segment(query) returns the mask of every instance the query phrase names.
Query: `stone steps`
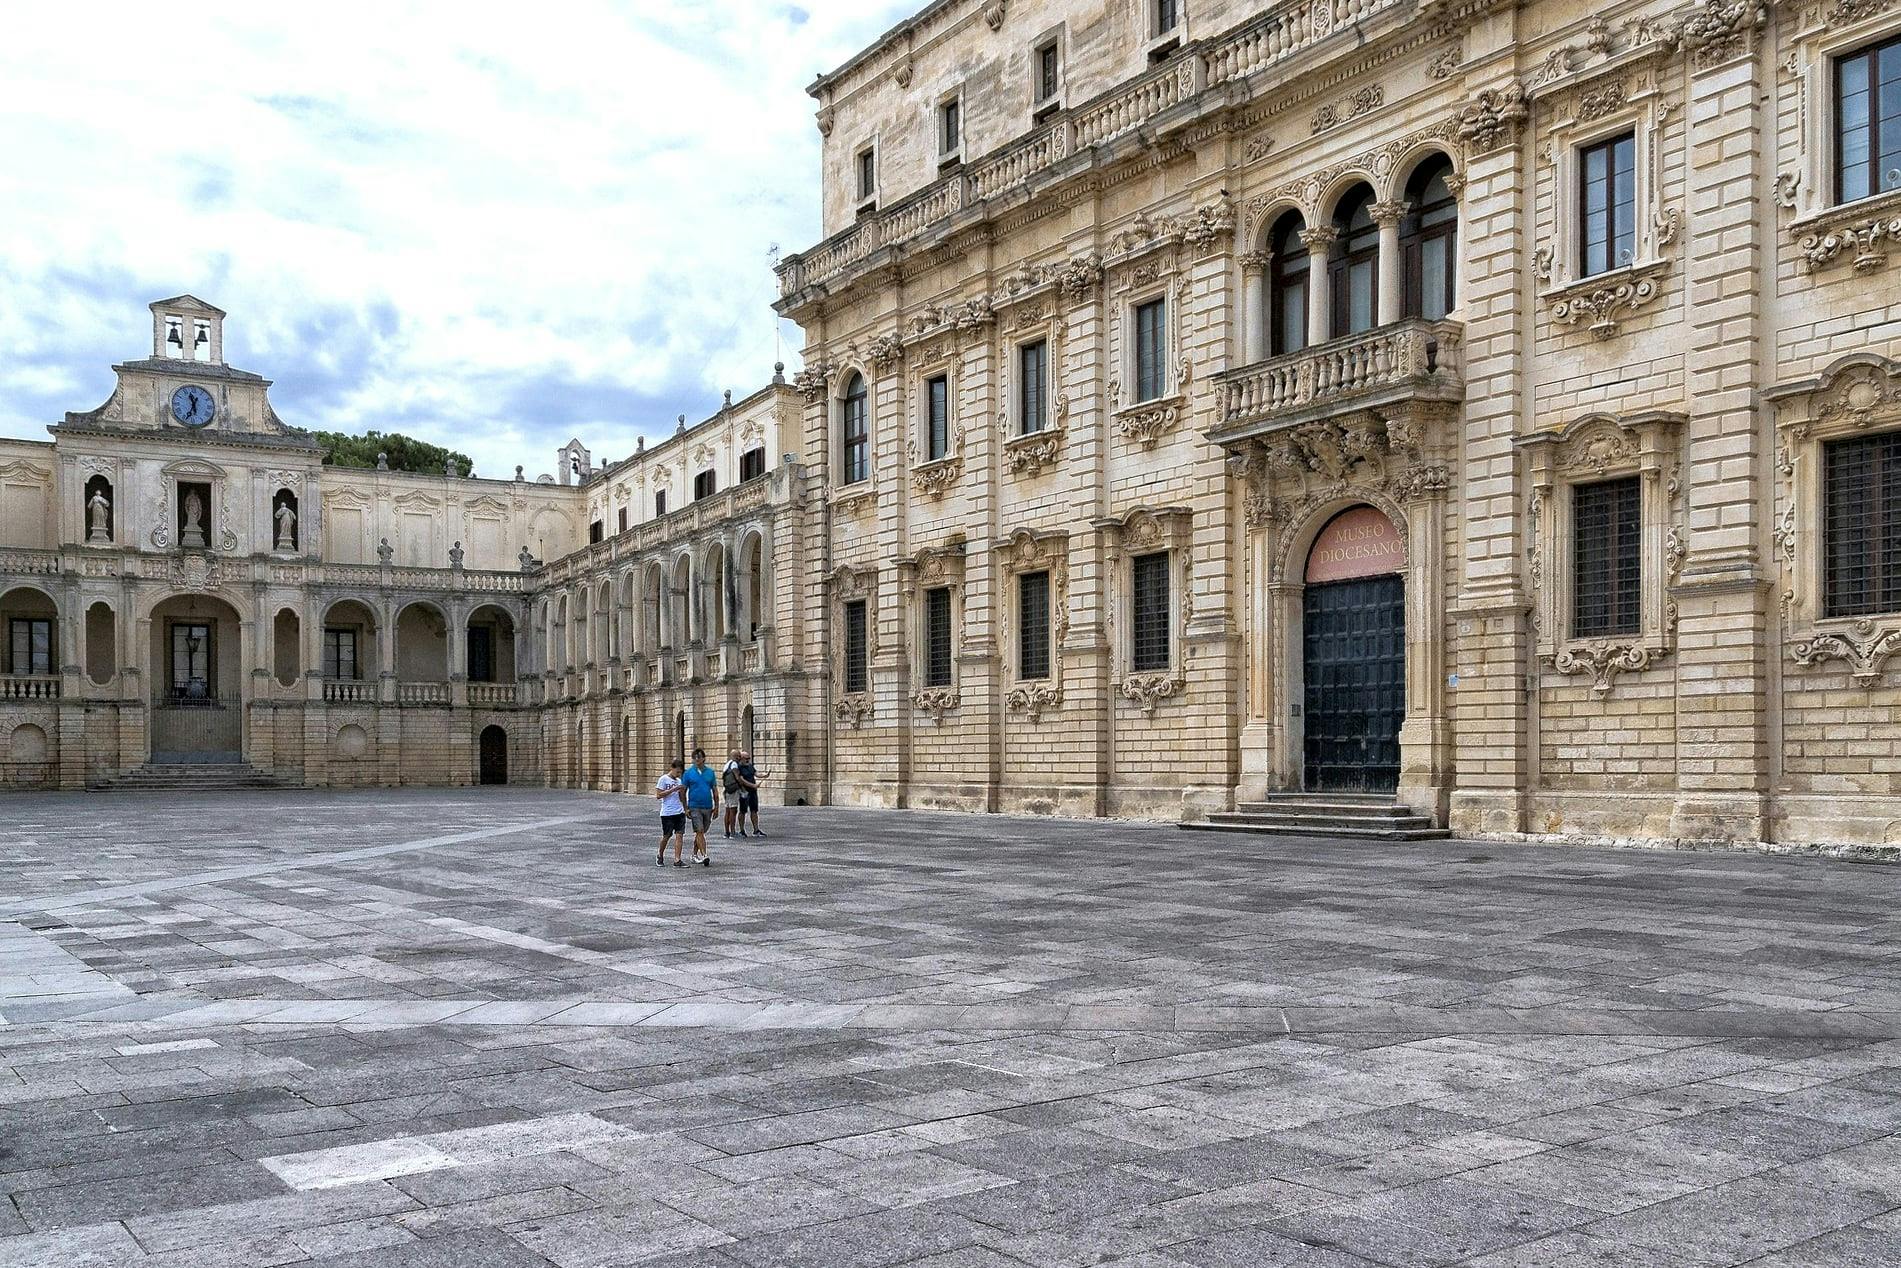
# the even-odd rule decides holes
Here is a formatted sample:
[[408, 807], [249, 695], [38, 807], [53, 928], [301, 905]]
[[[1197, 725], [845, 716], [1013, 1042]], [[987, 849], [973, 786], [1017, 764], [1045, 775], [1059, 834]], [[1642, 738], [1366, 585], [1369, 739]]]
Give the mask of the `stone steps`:
[[1441, 839], [1451, 834], [1436, 825], [1431, 816], [1420, 814], [1386, 796], [1330, 793], [1273, 793], [1264, 801], [1238, 803], [1237, 810], [1212, 813], [1207, 820], [1179, 824], [1185, 830], [1284, 836], [1402, 841]]
[[289, 786], [271, 774], [245, 762], [152, 762], [96, 785], [101, 790], [213, 792], [231, 790], [284, 788]]

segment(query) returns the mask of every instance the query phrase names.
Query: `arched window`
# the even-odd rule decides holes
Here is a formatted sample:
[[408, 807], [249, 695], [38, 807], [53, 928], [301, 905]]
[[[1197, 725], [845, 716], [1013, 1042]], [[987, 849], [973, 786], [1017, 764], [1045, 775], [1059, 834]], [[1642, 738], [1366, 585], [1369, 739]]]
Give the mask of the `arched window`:
[[1437, 321], [1456, 307], [1458, 207], [1447, 181], [1452, 172], [1451, 161], [1441, 154], [1419, 165], [1407, 184], [1408, 211], [1401, 224], [1401, 246], [1404, 263], [1404, 315]]
[[1300, 351], [1306, 346], [1308, 333], [1310, 256], [1300, 236], [1305, 227], [1303, 218], [1296, 212], [1288, 212], [1279, 219], [1270, 237], [1271, 262], [1268, 281], [1269, 291], [1268, 317], [1271, 334], [1269, 354], [1276, 356]]
[[869, 422], [867, 389], [862, 376], [854, 373], [848, 381], [842, 407], [842, 482], [847, 484], [865, 480], [869, 475]]
[[1373, 191], [1363, 184], [1350, 191], [1336, 209], [1333, 223], [1338, 235], [1330, 256], [1331, 336], [1337, 338], [1369, 330], [1377, 323], [1379, 252], [1379, 230], [1370, 213]]

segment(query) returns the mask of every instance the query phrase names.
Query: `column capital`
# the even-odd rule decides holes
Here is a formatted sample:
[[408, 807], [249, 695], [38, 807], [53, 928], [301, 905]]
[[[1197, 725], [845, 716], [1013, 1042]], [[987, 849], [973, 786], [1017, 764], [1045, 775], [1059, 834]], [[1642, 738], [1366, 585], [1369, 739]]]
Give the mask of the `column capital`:
[[1409, 203], [1402, 199], [1375, 201], [1368, 206], [1369, 215], [1378, 226], [1383, 229], [1397, 227], [1409, 207]]
[[1240, 254], [1237, 258], [1245, 272], [1256, 273], [1265, 271], [1273, 259], [1273, 251], [1254, 251]]
[[1302, 244], [1311, 252], [1318, 254], [1325, 254], [1339, 238], [1339, 231], [1330, 224], [1308, 226], [1298, 231], [1298, 236]]

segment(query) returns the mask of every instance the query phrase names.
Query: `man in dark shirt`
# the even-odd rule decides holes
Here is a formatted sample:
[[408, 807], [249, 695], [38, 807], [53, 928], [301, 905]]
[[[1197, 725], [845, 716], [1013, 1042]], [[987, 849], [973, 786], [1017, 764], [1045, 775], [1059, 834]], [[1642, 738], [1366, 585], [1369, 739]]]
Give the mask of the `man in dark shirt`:
[[756, 769], [751, 752], [741, 752], [737, 769], [739, 788], [738, 798], [740, 835], [746, 837], [745, 821], [749, 814], [751, 818], [753, 836], [765, 836], [759, 826], [758, 819], [759, 796], [758, 791], [761, 778]]

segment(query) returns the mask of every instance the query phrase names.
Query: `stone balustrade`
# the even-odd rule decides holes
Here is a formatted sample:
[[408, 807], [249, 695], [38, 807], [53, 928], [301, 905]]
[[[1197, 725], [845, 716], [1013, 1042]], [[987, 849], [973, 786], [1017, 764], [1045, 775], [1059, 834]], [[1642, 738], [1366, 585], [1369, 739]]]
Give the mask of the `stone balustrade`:
[[451, 701], [451, 689], [449, 683], [423, 682], [399, 682], [396, 686], [396, 702], [402, 705], [448, 705]]
[[517, 683], [469, 683], [467, 687], [467, 700], [471, 707], [513, 707], [518, 704], [520, 695]]
[[0, 700], [15, 702], [45, 701], [58, 700], [61, 696], [61, 678], [57, 675], [0, 675]]
[[327, 679], [323, 682], [323, 699], [329, 703], [374, 703], [377, 697], [376, 688], [374, 683], [359, 680]]
[[1463, 392], [1460, 355], [1462, 326], [1455, 321], [1406, 320], [1223, 372], [1215, 376], [1221, 387], [1222, 428], [1285, 417], [1294, 422], [1312, 412], [1313, 407], [1346, 403], [1429, 386], [1442, 399], [1454, 399]]

